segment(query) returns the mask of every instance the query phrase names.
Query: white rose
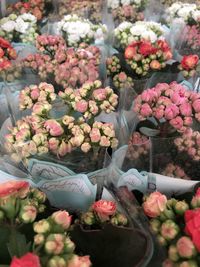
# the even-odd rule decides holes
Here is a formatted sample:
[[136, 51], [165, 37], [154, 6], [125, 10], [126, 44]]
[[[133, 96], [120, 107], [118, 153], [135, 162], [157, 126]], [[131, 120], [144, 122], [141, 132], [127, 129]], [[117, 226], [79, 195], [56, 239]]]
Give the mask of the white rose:
[[195, 21], [199, 21], [200, 19], [200, 10], [196, 10], [192, 12], [192, 16]]
[[127, 29], [131, 28], [131, 27], [133, 24], [129, 22], [125, 22], [127, 21], [123, 22], [115, 29], [118, 29], [120, 31], [125, 31]]
[[124, 6], [125, 5], [130, 5], [131, 1], [129, 0], [121, 0], [121, 4]]
[[156, 42], [157, 38], [157, 36], [153, 31], [149, 30], [150, 31], [145, 31], [143, 32], [141, 37], [148, 40], [152, 43]]
[[4, 31], [8, 32], [12, 32], [15, 28], [15, 22], [13, 21], [7, 21], [7, 22], [1, 25], [1, 27]]
[[26, 33], [26, 32], [28, 29], [30, 24], [28, 22], [24, 22], [24, 20], [22, 20], [19, 16], [16, 21], [15, 30], [21, 33]]
[[37, 22], [37, 18], [33, 15], [29, 13], [25, 13], [19, 16], [19, 17], [25, 21], [29, 21], [35, 23]]

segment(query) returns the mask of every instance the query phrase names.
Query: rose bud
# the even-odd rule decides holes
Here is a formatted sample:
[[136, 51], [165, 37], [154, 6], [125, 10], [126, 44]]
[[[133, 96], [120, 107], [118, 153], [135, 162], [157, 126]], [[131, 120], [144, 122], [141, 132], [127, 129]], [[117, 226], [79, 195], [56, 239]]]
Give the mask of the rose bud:
[[114, 216], [116, 217], [118, 221], [118, 225], [126, 226], [128, 224], [128, 220], [126, 216], [123, 214], [119, 213]]
[[194, 245], [192, 241], [189, 237], [184, 236], [182, 237], [177, 241], [176, 246], [177, 250], [179, 254], [182, 258], [187, 258], [189, 259], [196, 255], [197, 252]]
[[34, 237], [34, 244], [37, 245], [42, 245], [44, 243], [45, 239], [43, 234], [36, 234]]
[[185, 211], [189, 209], [189, 205], [184, 201], [178, 201], [175, 206], [174, 208], [176, 213], [179, 215], [183, 215], [185, 212]]
[[49, 222], [47, 220], [43, 219], [44, 220], [41, 220], [37, 222], [34, 223], [33, 228], [35, 232], [40, 234], [47, 233], [49, 232], [51, 228]]
[[30, 191], [33, 193], [33, 198], [36, 198], [39, 204], [40, 203], [44, 203], [46, 200], [46, 194], [43, 192], [35, 188]]
[[96, 221], [94, 213], [89, 211], [90, 212], [87, 212], [81, 215], [81, 222], [84, 224], [89, 225], [93, 225]]
[[175, 262], [179, 260], [179, 257], [177, 249], [175, 245], [171, 245], [169, 246], [168, 255], [169, 259], [173, 261], [174, 262]]
[[135, 57], [136, 52], [136, 48], [134, 47], [128, 46], [125, 50], [125, 55], [124, 53], [125, 59], [133, 59], [134, 55]]
[[167, 208], [161, 213], [160, 218], [163, 222], [164, 221], [167, 219], [175, 219], [175, 215], [172, 209], [169, 209]]
[[179, 264], [179, 267], [198, 267], [199, 266], [197, 262], [193, 260], [188, 260], [190, 261], [184, 261]]
[[163, 223], [162, 222], [161, 229], [161, 235], [167, 240], [171, 240], [175, 238], [179, 232], [179, 228], [178, 225], [171, 220], [168, 220]]
[[64, 246], [65, 236], [62, 234], [50, 234], [47, 238], [45, 245], [45, 250], [47, 254], [52, 255], [57, 255], [62, 254], [64, 250]]
[[2, 211], [3, 211], [6, 218], [10, 219], [14, 219], [16, 215], [17, 211], [18, 213], [17, 205], [17, 201], [15, 197], [13, 196], [11, 196], [5, 199], [0, 199], [0, 207]]
[[74, 241], [73, 243], [69, 237], [66, 237], [65, 241], [64, 242], [64, 252], [68, 254], [69, 254], [73, 253], [75, 249], [75, 246]]
[[113, 225], [118, 225], [118, 220], [116, 216], [115, 216], [111, 218], [110, 223]]
[[38, 206], [38, 213], [43, 213], [45, 211], [46, 207], [45, 205], [41, 204]]
[[89, 256], [85, 256], [81, 257], [76, 255], [73, 255], [73, 256], [68, 263], [67, 267], [71, 267], [80, 266], [88, 267], [92, 266]]
[[167, 241], [166, 240], [163, 236], [159, 235], [157, 235], [157, 239], [160, 245], [165, 246], [167, 245]]
[[192, 198], [191, 205], [193, 208], [197, 208], [200, 207], [200, 188], [198, 188], [196, 193], [194, 197]]
[[158, 233], [160, 230], [161, 222], [160, 221], [156, 219], [152, 219], [151, 221], [150, 219], [150, 225], [151, 229], [154, 233]]
[[159, 61], [155, 60], [152, 60], [150, 64], [150, 66], [153, 70], [157, 70], [161, 69], [161, 65]]
[[158, 192], [154, 192], [148, 196], [146, 200], [143, 204], [144, 213], [148, 216], [152, 218], [158, 217], [165, 209], [166, 208], [167, 200], [166, 196]]
[[36, 218], [37, 214], [37, 210], [35, 206], [31, 205], [23, 205], [21, 209], [19, 215], [19, 219], [24, 223], [30, 223], [34, 222], [34, 221]]
[[60, 211], [54, 212], [51, 216], [52, 220], [57, 224], [63, 228], [63, 230], [65, 230], [69, 228], [71, 224], [72, 216], [71, 217], [67, 211], [63, 211], [59, 210]]
[[171, 199], [167, 201], [167, 206], [170, 207], [174, 208], [177, 202], [177, 200], [173, 198], [171, 198]]
[[66, 262], [62, 257], [58, 256], [53, 256], [48, 262], [48, 267], [65, 267], [67, 266]]

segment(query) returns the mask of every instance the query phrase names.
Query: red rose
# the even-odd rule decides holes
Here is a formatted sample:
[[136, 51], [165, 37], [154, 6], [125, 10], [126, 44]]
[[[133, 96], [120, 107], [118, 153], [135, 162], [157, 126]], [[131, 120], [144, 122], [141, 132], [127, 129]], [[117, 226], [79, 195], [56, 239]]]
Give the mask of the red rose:
[[30, 9], [30, 4], [28, 3], [23, 3], [23, 7], [26, 9]]
[[111, 216], [115, 214], [116, 210], [116, 204], [114, 202], [105, 200], [100, 200], [96, 202], [92, 205], [92, 209], [96, 212], [98, 216], [103, 222], [109, 220], [109, 216]]
[[11, 62], [9, 60], [5, 60], [1, 62], [0, 63], [0, 70], [3, 70], [9, 68], [11, 66]]
[[125, 49], [125, 53], [124, 56], [125, 54], [125, 59], [133, 59], [134, 57], [137, 52], [136, 47], [130, 46], [129, 46]]
[[26, 254], [20, 258], [14, 257], [12, 260], [10, 267], [41, 267], [39, 258], [38, 256], [33, 254], [34, 253], [28, 253]]
[[4, 51], [1, 47], [0, 49], [0, 57], [1, 59], [4, 55]]
[[10, 181], [3, 183], [0, 184], [0, 198], [3, 198], [8, 197], [14, 195], [19, 196], [21, 198], [27, 197], [26, 196], [29, 190], [29, 183], [25, 181], [21, 181], [13, 180], [11, 181]]
[[189, 70], [193, 69], [197, 66], [199, 59], [198, 55], [189, 55], [187, 56], [183, 56], [181, 63], [181, 66], [184, 68], [182, 69]]
[[5, 48], [7, 48], [11, 47], [11, 46], [10, 42], [9, 42], [3, 38], [1, 36], [0, 38], [0, 47]]
[[158, 40], [157, 43], [158, 47], [164, 52], [166, 52], [170, 50], [170, 48], [167, 42], [163, 40]]
[[7, 50], [9, 55], [11, 59], [16, 59], [17, 58], [17, 54], [15, 49], [13, 48], [8, 48]]
[[185, 220], [185, 225], [186, 223], [185, 230], [186, 234], [187, 234], [191, 237], [194, 244], [199, 252], [200, 252], [200, 208], [198, 208], [194, 210], [188, 210], [186, 211], [184, 216]]
[[141, 42], [140, 46], [139, 51], [142, 55], [147, 56], [151, 54], [155, 54], [157, 52], [157, 48], [156, 48], [153, 46], [152, 45], [150, 42], [144, 41], [146, 42]]

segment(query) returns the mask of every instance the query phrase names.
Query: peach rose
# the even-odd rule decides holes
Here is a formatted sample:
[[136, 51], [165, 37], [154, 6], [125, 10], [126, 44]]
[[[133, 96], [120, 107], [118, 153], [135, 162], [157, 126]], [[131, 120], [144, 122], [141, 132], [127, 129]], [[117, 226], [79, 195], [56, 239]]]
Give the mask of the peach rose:
[[70, 267], [89, 267], [91, 266], [91, 262], [89, 256], [84, 256], [82, 257], [75, 255], [69, 260], [71, 261], [69, 261], [67, 266]]
[[162, 212], [165, 210], [166, 206], [167, 200], [166, 196], [162, 194], [159, 192], [153, 192], [147, 199], [143, 204], [143, 208], [146, 215], [152, 218], [158, 217], [161, 213]]
[[59, 210], [59, 211], [53, 213], [51, 217], [52, 217], [52, 218], [57, 224], [62, 226], [64, 230], [65, 229], [68, 229], [71, 223], [72, 218], [67, 211], [63, 211]]
[[116, 206], [115, 202], [104, 200], [100, 200], [98, 201], [94, 203], [93, 202], [92, 208], [96, 213], [101, 220], [102, 221], [104, 222], [105, 221], [109, 220], [109, 216], [111, 216], [115, 214], [116, 210]]
[[11, 181], [10, 181], [3, 183], [0, 184], [0, 198], [3, 198], [11, 196], [17, 196], [21, 198], [25, 198], [27, 196], [29, 189], [29, 183], [25, 181], [21, 181], [13, 180]]

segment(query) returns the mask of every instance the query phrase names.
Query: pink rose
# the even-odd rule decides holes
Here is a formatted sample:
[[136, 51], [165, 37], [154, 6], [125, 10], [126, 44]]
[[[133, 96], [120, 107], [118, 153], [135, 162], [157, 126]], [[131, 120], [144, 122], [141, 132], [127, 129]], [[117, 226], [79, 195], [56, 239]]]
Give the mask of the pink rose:
[[182, 237], [178, 240], [178, 241], [176, 245], [177, 249], [178, 252], [181, 257], [186, 258], [191, 258], [194, 254], [196, 251], [195, 247], [192, 241], [189, 237], [184, 236]]
[[101, 135], [99, 129], [95, 128], [93, 128], [90, 133], [91, 142], [96, 143], [100, 141], [101, 137]]
[[67, 211], [58, 210], [60, 211], [58, 211], [53, 213], [51, 216], [55, 223], [56, 223], [61, 226], [62, 226], [62, 228], [66, 230], [67, 229], [69, 228], [71, 224], [72, 216], [71, 217]]
[[93, 211], [95, 211], [98, 216], [101, 220], [103, 222], [109, 220], [110, 216], [114, 215], [116, 212], [116, 203], [112, 201], [102, 200], [100, 200], [94, 203], [93, 203], [92, 207]]
[[163, 118], [164, 114], [164, 109], [159, 107], [160, 108], [156, 108], [156, 110], [155, 110], [153, 115], [159, 120], [159, 119]]
[[105, 136], [102, 136], [100, 142], [100, 146], [105, 147], [109, 147], [111, 144], [109, 138]]
[[59, 140], [55, 138], [50, 138], [48, 143], [50, 151], [51, 150], [52, 151], [56, 151], [58, 148], [59, 144]]
[[31, 98], [34, 100], [37, 100], [40, 95], [40, 92], [38, 88], [37, 88], [33, 90], [32, 89], [30, 96], [31, 94]]
[[181, 129], [183, 126], [183, 121], [181, 117], [179, 116], [177, 116], [177, 117], [171, 120], [170, 119], [170, 123], [175, 129], [180, 130], [181, 130]]
[[63, 134], [64, 133], [64, 129], [62, 127], [56, 120], [52, 119], [48, 120], [44, 123], [44, 126], [49, 133], [53, 136], [59, 136]]
[[75, 104], [75, 108], [78, 112], [82, 113], [86, 112], [86, 111], [88, 108], [88, 102], [84, 100], [82, 100], [80, 101]]
[[86, 153], [91, 149], [91, 145], [88, 143], [86, 142], [81, 145], [81, 150], [85, 153]]
[[181, 114], [184, 116], [188, 116], [188, 117], [192, 115], [192, 109], [191, 104], [187, 103], [182, 103], [184, 104], [181, 104], [179, 108], [180, 108]]
[[29, 189], [29, 183], [25, 181], [21, 181], [13, 180], [12, 181], [6, 182], [0, 184], [0, 198], [5, 198], [12, 196], [16, 196], [21, 198], [25, 198], [27, 196]]
[[165, 118], [168, 120], [170, 120], [174, 118], [179, 114], [179, 110], [177, 106], [173, 104], [168, 106], [167, 106], [165, 110]]
[[106, 99], [106, 93], [105, 89], [96, 89], [98, 90], [94, 90], [93, 93], [94, 98], [99, 101], [102, 101]]
[[148, 117], [152, 115], [152, 110], [149, 104], [146, 103], [142, 105], [140, 111], [141, 116], [146, 117]]
[[200, 99], [195, 100], [192, 104], [193, 108], [194, 108], [195, 112], [199, 113], [200, 111]]
[[192, 117], [185, 117], [184, 120], [184, 125], [187, 126], [191, 126], [193, 122], [193, 121]]
[[33, 254], [34, 253], [28, 253], [26, 254], [20, 258], [18, 258], [14, 256], [10, 265], [10, 267], [41, 267], [39, 258], [38, 256]]
[[142, 101], [146, 102], [150, 102], [156, 97], [156, 93], [152, 90], [150, 89], [148, 89], [144, 91], [143, 92], [141, 95], [141, 97]]
[[84, 256], [80, 257], [82, 256], [73, 255], [73, 256], [70, 260], [67, 265], [69, 267], [90, 267], [92, 265], [90, 260], [89, 256]]
[[72, 147], [70, 143], [66, 143], [65, 141], [62, 141], [58, 149], [58, 152], [57, 152], [59, 156], [63, 157], [64, 156], [68, 153], [70, 153], [72, 149]]
[[152, 218], [157, 217], [165, 210], [167, 202], [167, 197], [159, 192], [153, 192], [147, 199], [143, 204], [143, 208], [146, 215]]
[[[187, 99], [186, 95], [185, 94], [186, 89], [182, 86], [180, 87], [182, 88], [177, 88], [177, 84], [175, 87], [174, 85], [175, 89], [174, 91], [171, 95], [171, 99], [174, 104], [179, 105], [184, 103]], [[171, 86], [173, 86], [172, 83]]]

